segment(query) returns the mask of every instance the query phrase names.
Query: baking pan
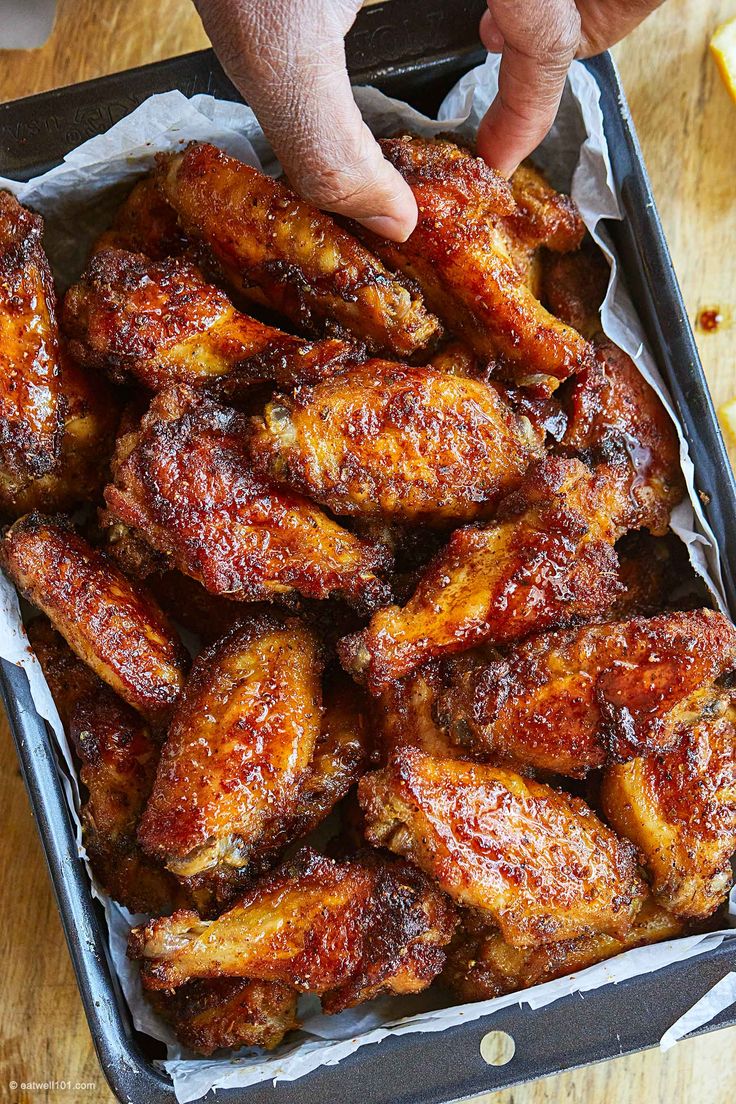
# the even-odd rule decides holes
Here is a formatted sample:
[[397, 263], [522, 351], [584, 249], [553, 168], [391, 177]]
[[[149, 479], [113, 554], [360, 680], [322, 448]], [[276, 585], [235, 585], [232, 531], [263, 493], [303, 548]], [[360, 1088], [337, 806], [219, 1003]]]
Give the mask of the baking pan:
[[[736, 964], [736, 947], [728, 940], [714, 950], [648, 975], [559, 1000], [546, 1008], [510, 1007], [486, 1019], [431, 1034], [413, 1033], [362, 1048], [336, 1066], [322, 1068], [294, 1082], [262, 1083], [246, 1089], [217, 1090], [218, 1104], [320, 1104], [336, 1098], [343, 1104], [441, 1104], [656, 1045], [664, 1031]], [[626, 102], [609, 54], [586, 63], [598, 83], [614, 176], [625, 218], [608, 226], [660, 370], [667, 383], [690, 445], [698, 489], [721, 550], [726, 591], [732, 615], [736, 614], [736, 544], [726, 538], [736, 532], [736, 487], [650, 189]], [[90, 1029], [103, 1070], [118, 1099], [136, 1104], [170, 1104], [174, 1099], [171, 1083], [151, 1064], [159, 1045], [135, 1031], [107, 957], [105, 923], [100, 905], [93, 901], [64, 797], [55, 747], [43, 720], [36, 714], [24, 672], [3, 660], [0, 666], [0, 685], [55, 892]], [[206, 91], [223, 98], [239, 98], [211, 51], [203, 51], [0, 106], [0, 175], [26, 180], [59, 162], [68, 150], [111, 125], [153, 93], [177, 89], [188, 95]], [[391, 0], [362, 11], [346, 45], [353, 81], [370, 82], [430, 113], [461, 74], [481, 60], [476, 28], [485, 0]], [[517, 1044], [514, 1058], [503, 1067], [486, 1066], [478, 1047], [487, 1030], [507, 1031]], [[736, 1011], [726, 1010], [704, 1030], [736, 1023]]]

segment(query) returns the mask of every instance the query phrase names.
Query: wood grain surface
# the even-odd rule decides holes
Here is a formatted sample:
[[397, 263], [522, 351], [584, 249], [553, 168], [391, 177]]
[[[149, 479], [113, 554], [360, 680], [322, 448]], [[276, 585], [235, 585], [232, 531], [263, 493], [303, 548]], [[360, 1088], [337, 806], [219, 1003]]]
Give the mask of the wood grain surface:
[[[695, 332], [716, 404], [736, 395], [736, 348], [733, 329], [736, 312], [736, 251], [733, 247], [736, 218], [736, 110], [707, 55], [707, 41], [718, 23], [736, 14], [736, 0], [670, 0], [616, 52], [690, 317], [695, 320], [704, 308], [718, 308], [726, 320], [716, 333]], [[4, 717], [0, 726], [0, 803], [5, 827], [0, 838], [0, 959], [3, 969], [0, 1003], [0, 1099], [20, 1103], [106, 1104], [113, 1099], [100, 1072], [79, 1000], [45, 866]], [[0, 100], [8, 100], [205, 46], [207, 41], [189, 0], [60, 0], [57, 22], [51, 39], [42, 50], [0, 52]], [[692, 1101], [721, 1104], [732, 1098], [736, 1073], [736, 1028], [682, 1043], [665, 1055], [652, 1051], [482, 1098], [495, 1104], [688, 1104]], [[20, 1089], [21, 1082], [70, 1081], [78, 1088]]]

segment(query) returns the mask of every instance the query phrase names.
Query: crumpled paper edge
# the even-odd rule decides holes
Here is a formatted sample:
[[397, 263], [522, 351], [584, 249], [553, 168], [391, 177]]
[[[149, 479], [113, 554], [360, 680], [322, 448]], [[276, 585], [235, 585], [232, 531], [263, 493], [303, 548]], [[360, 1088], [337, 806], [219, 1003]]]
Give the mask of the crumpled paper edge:
[[[401, 1008], [415, 1010], [422, 1000], [381, 999], [331, 1018], [322, 1015], [313, 997], [299, 1003], [304, 1028], [273, 1055], [246, 1049], [234, 1057], [203, 1060], [184, 1051], [142, 998], [137, 970], [124, 956], [129, 925], [139, 919], [106, 898], [92, 882], [94, 892], [104, 903], [110, 934], [111, 956], [137, 1028], [167, 1043], [170, 1057], [160, 1064], [172, 1078], [178, 1101], [195, 1101], [213, 1087], [243, 1087], [264, 1080], [294, 1080], [323, 1065], [333, 1065], [362, 1046], [412, 1031], [431, 1032], [479, 1019], [514, 1004], [540, 1008], [568, 994], [582, 992], [662, 968], [667, 965], [711, 950], [736, 933], [732, 928], [632, 950], [573, 975], [494, 1000], [400, 1016]], [[0, 180], [25, 202], [41, 211], [47, 219], [47, 240], [58, 280], [65, 286], [80, 269], [80, 254], [107, 223], [125, 187], [151, 165], [155, 152], [178, 148], [194, 138], [212, 141], [244, 160], [273, 172], [279, 171], [251, 110], [243, 105], [172, 92], [152, 97], [108, 131], [71, 152], [61, 165], [28, 184]], [[559, 119], [538, 158], [556, 186], [572, 190], [588, 227], [612, 263], [611, 282], [602, 313], [604, 331], [631, 356], [673, 412], [622, 281], [613, 250], [599, 226], [601, 218], [620, 218], [601, 118], [597, 84], [582, 65], [572, 68]], [[472, 135], [496, 89], [497, 60], [492, 58], [462, 78], [446, 98], [435, 121], [373, 89], [356, 89], [356, 99], [373, 130], [380, 136], [404, 127], [425, 134], [457, 129]], [[52, 727], [70, 777], [63, 779], [83, 859], [75, 773], [56, 708], [20, 625], [18, 601], [12, 586], [0, 577], [0, 655], [26, 668], [36, 708]], [[687, 544], [691, 558], [721, 607], [725, 609], [717, 548], [701, 512], [685, 441], [678, 427], [683, 465], [691, 501], [679, 507], [672, 525]]]

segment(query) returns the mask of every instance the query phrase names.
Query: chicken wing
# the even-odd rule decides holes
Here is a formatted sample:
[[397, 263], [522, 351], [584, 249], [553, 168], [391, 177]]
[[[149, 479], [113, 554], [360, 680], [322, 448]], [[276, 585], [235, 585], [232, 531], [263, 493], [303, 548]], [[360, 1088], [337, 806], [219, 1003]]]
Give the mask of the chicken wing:
[[628, 486], [636, 517], [632, 522], [633, 528], [646, 527], [655, 535], [663, 535], [668, 531], [671, 511], [685, 496], [685, 484], [680, 463], [680, 446], [674, 424], [658, 396], [631, 359], [610, 341], [602, 338], [596, 345], [595, 360], [575, 379], [569, 401], [570, 411], [567, 430], [561, 442], [562, 450], [579, 454], [593, 462], [615, 463], [628, 473]]
[[601, 795], [605, 815], [618, 832], [632, 840], [642, 855], [655, 895], [662, 906], [681, 918], [700, 919], [710, 916], [724, 900], [733, 881], [729, 858], [736, 849], [736, 711], [732, 708], [724, 715], [705, 719], [687, 731], [678, 747], [664, 756], [638, 759], [611, 767], [604, 776]]
[[387, 760], [397, 748], [414, 747], [433, 757], [444, 758], [472, 759], [478, 757], [477, 744], [473, 745], [466, 737], [465, 731], [459, 726], [440, 725], [436, 715], [437, 704], [444, 689], [441, 661], [431, 660], [405, 678], [391, 684], [375, 699], [373, 711], [382, 759]]
[[289, 188], [208, 144], [193, 144], [182, 154], [160, 155], [156, 179], [164, 197], [176, 211], [186, 234], [208, 246], [230, 284], [249, 298], [276, 309], [299, 325], [313, 328], [315, 324], [334, 323], [366, 343], [370, 351], [403, 358], [424, 350], [440, 335], [439, 321], [426, 310], [420, 294], [386, 269], [382, 263], [344, 229], [293, 193]]
[[620, 938], [605, 934], [583, 935], [571, 940], [547, 943], [530, 948], [518, 948], [509, 944], [480, 911], [466, 910], [461, 917], [461, 923], [447, 952], [447, 963], [441, 979], [462, 1001], [487, 1000], [536, 985], [580, 971], [632, 948], [676, 938], [683, 932], [683, 924], [647, 897], [628, 932]]
[[405, 864], [382, 859], [336, 862], [305, 848], [290, 862], [256, 885], [229, 910], [214, 921], [203, 921], [193, 912], [182, 911], [169, 918], [160, 918], [131, 931], [128, 954], [142, 961], [141, 975], [144, 986], [150, 989], [171, 989], [197, 978], [245, 976], [266, 981], [278, 981], [322, 995], [323, 1010], [334, 1013], [385, 992], [406, 993], [425, 989], [442, 968], [445, 957], [442, 948], [450, 941], [456, 920], [453, 907], [424, 875]]
[[81, 808], [84, 844], [94, 875], [106, 893], [132, 911], [160, 914], [191, 903], [174, 877], [144, 855], [136, 841], [136, 825], [153, 786], [160, 749], [142, 719], [89, 669], [73, 652], [45, 618], [36, 618], [28, 627], [28, 638], [42, 668], [69, 739], [81, 761], [80, 779], [88, 794]]
[[512, 176], [510, 182], [515, 208], [506, 221], [516, 237], [534, 247], [544, 246], [555, 255], [571, 253], [580, 249], [585, 233], [585, 226], [577, 206], [570, 196], [556, 191], [549, 183], [542, 172], [527, 160], [519, 166]]
[[594, 473], [579, 463], [552, 458], [531, 468], [520, 491], [504, 503], [496, 521], [488, 526], [459, 528], [423, 574], [414, 593], [404, 607], [390, 606], [375, 613], [367, 629], [342, 640], [339, 653], [347, 670], [377, 693], [433, 656], [463, 651], [479, 642], [506, 642], [571, 621], [597, 616], [609, 605], [620, 589], [613, 543], [622, 532], [616, 518], [628, 508], [608, 470]]
[[147, 591], [127, 579], [102, 553], [92, 548], [65, 519], [29, 514], [17, 521], [5, 536], [1, 550], [5, 569], [24, 596], [47, 615], [75, 653], [128, 703], [157, 727], [165, 724], [182, 689], [187, 663], [186, 652], [167, 619]]
[[526, 469], [540, 449], [532, 433], [527, 433], [490, 385], [423, 367], [410, 367], [370, 361], [346, 374], [296, 391], [292, 397], [279, 394], [251, 424], [250, 450], [256, 468], [269, 478], [285, 483], [341, 515], [378, 516], [392, 521], [443, 524], [490, 516], [501, 497], [518, 486]]
[[113, 483], [106, 488], [105, 497], [111, 515], [144, 535], [146, 541], [169, 559], [170, 565], [201, 582], [208, 591], [243, 601], [261, 600], [298, 591], [307, 597], [324, 598], [336, 592], [369, 609], [385, 601], [389, 590], [374, 572], [391, 564], [386, 549], [361, 542], [301, 496], [275, 488], [251, 471], [245, 442], [248, 418], [184, 387], [157, 394], [139, 428], [119, 438], [112, 464]]
[[64, 407], [59, 374], [59, 347], [53, 281], [41, 242], [43, 219], [25, 208], [8, 192], [0, 191], [0, 465], [12, 474], [39, 477], [52, 471], [58, 462], [63, 427]]
[[227, 635], [198, 655], [170, 727], [150, 799], [140, 823], [138, 838], [145, 852], [161, 861], [179, 877], [188, 878], [207, 873], [217, 877], [246, 867], [254, 855], [281, 830], [284, 819], [291, 816], [320, 731], [321, 699], [321, 666], [318, 641], [300, 620], [262, 617], [235, 626]]
[[117, 211], [111, 227], [100, 236], [93, 245], [92, 254], [113, 249], [145, 254], [154, 260], [195, 252], [179, 224], [176, 213], [163, 197], [152, 174], [143, 178], [135, 185]]
[[359, 350], [339, 338], [312, 342], [267, 325], [236, 310], [221, 290], [205, 282], [196, 266], [181, 258], [170, 258], [155, 262], [141, 254], [114, 250], [96, 254], [79, 282], [67, 291], [61, 319], [74, 356], [88, 367], [107, 370], [114, 380], [123, 383], [132, 378], [154, 392], [181, 382], [233, 401], [241, 400], [262, 380], [274, 380], [284, 387], [321, 379], [362, 358]]
[[547, 312], [530, 290], [514, 252], [514, 219], [530, 222], [529, 213], [519, 208], [508, 183], [480, 160], [447, 141], [404, 137], [381, 141], [383, 154], [411, 186], [420, 211], [417, 227], [405, 243], [393, 243], [363, 231], [364, 239], [387, 264], [419, 283], [429, 305], [456, 336], [460, 337], [483, 358], [502, 357], [501, 373], [521, 383], [538, 376], [551, 378], [550, 386], [583, 368], [591, 352], [586, 341], [573, 329]]
[[722, 614], [704, 609], [538, 635], [494, 658], [462, 656], [448, 664], [446, 688], [439, 695], [437, 715], [457, 743], [465, 741], [491, 756], [574, 777], [582, 777], [591, 769], [670, 749], [676, 744], [682, 729], [716, 707], [730, 693], [723, 686], [736, 668], [736, 629]]
[[375, 846], [386, 847], [421, 867], [457, 904], [484, 909], [509, 943], [522, 948], [575, 937], [586, 932], [609, 934], [620, 939], [628, 932], [646, 891], [637, 875], [633, 846], [615, 836], [582, 800], [498, 767], [434, 758], [412, 747], [396, 751], [386, 767], [363, 776], [357, 790], [366, 821], [366, 839]]
[[64, 400], [65, 414], [60, 456], [55, 470], [37, 477], [15, 472], [0, 466], [0, 514], [14, 519], [33, 510], [48, 512], [69, 511], [84, 503], [96, 500], [108, 476], [108, 464], [113, 448], [119, 417], [119, 405], [107, 381], [81, 367], [62, 351], [60, 362], [60, 385]]
[[624, 620], [633, 616], [651, 616], [668, 608], [692, 608], [703, 605], [707, 598], [703, 595], [702, 584], [695, 574], [688, 556], [687, 547], [681, 539], [672, 533], [663, 538], [652, 536], [646, 529], [630, 533], [617, 543], [617, 548], [620, 564], [620, 579], [624, 589], [614, 602], [609, 613], [612, 620]]
[[144, 994], [156, 1012], [171, 1025], [178, 1039], [183, 1045], [201, 1055], [208, 1056], [220, 1048], [261, 1047], [270, 1050], [277, 1046], [288, 1032], [299, 1027], [296, 1011], [298, 993], [295, 989], [279, 982], [267, 982], [238, 978], [216, 978], [189, 982], [172, 991], [146, 990]]

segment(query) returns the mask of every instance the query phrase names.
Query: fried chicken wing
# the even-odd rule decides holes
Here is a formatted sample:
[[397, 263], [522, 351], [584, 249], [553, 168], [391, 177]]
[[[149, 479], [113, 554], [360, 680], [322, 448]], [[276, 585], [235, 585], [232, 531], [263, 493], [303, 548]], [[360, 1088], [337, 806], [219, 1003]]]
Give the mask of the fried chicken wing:
[[419, 865], [457, 904], [484, 909], [508, 942], [517, 947], [534, 947], [537, 943], [569, 939], [586, 932], [625, 936], [646, 891], [637, 875], [633, 848], [606, 827], [582, 800], [502, 768], [428, 756], [414, 747], [396, 751], [385, 768], [364, 776], [357, 791], [366, 820], [366, 839], [375, 846], [385, 847]]
[[425, 350], [440, 334], [439, 322], [425, 307], [419, 292], [402, 282], [348, 232], [293, 193], [288, 187], [204, 143], [191, 145], [183, 154], [160, 155], [156, 179], [163, 196], [173, 206], [186, 233], [207, 245], [231, 285], [251, 299], [274, 308], [299, 325], [312, 328], [328, 320], [365, 342], [370, 351], [403, 358]]
[[261, 1047], [270, 1050], [278, 1046], [288, 1031], [295, 1029], [300, 1025], [296, 1015], [297, 993], [295, 989], [279, 982], [267, 982], [238, 978], [217, 978], [189, 982], [172, 991], [145, 989], [144, 994], [156, 1012], [171, 1025], [179, 1041], [188, 1048], [207, 1057], [220, 1048]]
[[325, 1012], [336, 1012], [385, 992], [404, 993], [424, 990], [445, 964], [443, 948], [450, 940], [455, 924], [455, 909], [426, 877], [406, 864], [380, 859], [336, 862], [305, 848], [289, 863], [261, 881], [215, 921], [201, 921], [195, 912], [182, 911], [170, 918], [160, 918], [132, 931], [128, 954], [142, 961], [141, 974], [144, 986], [150, 989], [173, 989], [193, 979], [235, 976], [282, 982], [321, 995]]
[[622, 529], [616, 520], [622, 509], [619, 487], [608, 471], [594, 473], [576, 461], [548, 460], [531, 468], [520, 491], [503, 504], [497, 520], [487, 526], [459, 528], [423, 574], [414, 593], [404, 607], [389, 606], [375, 613], [367, 629], [345, 638], [339, 646], [344, 667], [377, 693], [433, 656], [459, 652], [483, 641], [503, 643], [577, 619], [593, 618], [610, 604], [619, 590], [616, 555], [612, 546]]
[[116, 213], [111, 227], [100, 236], [93, 245], [92, 254], [113, 249], [145, 254], [154, 261], [193, 252], [191, 244], [180, 227], [176, 213], [163, 197], [157, 186], [153, 173], [141, 179], [132, 189]]
[[641, 854], [659, 904], [681, 918], [702, 919], [712, 914], [725, 899], [733, 879], [729, 860], [736, 847], [736, 712], [732, 707], [726, 714], [705, 719], [688, 730], [677, 747], [664, 756], [637, 759], [610, 768], [604, 776], [601, 794], [605, 815], [618, 832], [632, 840]]
[[372, 360], [346, 374], [296, 391], [292, 397], [277, 394], [259, 419], [253, 418], [250, 445], [254, 465], [268, 477], [283, 482], [341, 515], [378, 516], [394, 521], [437, 524], [471, 520], [490, 515], [501, 497], [516, 487], [540, 446], [489, 385], [425, 367], [410, 367]]
[[584, 932], [600, 932], [620, 936], [628, 931], [645, 889], [636, 874], [633, 849], [607, 829], [581, 800], [501, 768], [428, 756], [414, 747], [397, 751], [384, 769], [364, 776], [359, 785], [359, 798], [366, 820], [366, 838], [376, 846], [385, 846], [423, 868], [458, 904], [483, 909], [513, 945], [522, 947], [575, 937]]
[[441, 725], [436, 717], [437, 704], [444, 689], [443, 673], [440, 661], [431, 660], [405, 678], [389, 685], [374, 702], [373, 710], [382, 758], [386, 761], [398, 747], [415, 747], [432, 757], [445, 758], [472, 759], [477, 757], [477, 744], [473, 746], [460, 726]]
[[65, 297], [62, 320], [74, 357], [87, 366], [108, 371], [113, 379], [123, 383], [132, 378], [154, 392], [181, 382], [233, 401], [241, 400], [262, 380], [274, 380], [287, 387], [324, 378], [361, 358], [359, 349], [338, 338], [312, 342], [267, 325], [236, 310], [221, 290], [205, 282], [198, 269], [188, 261], [177, 257], [154, 262], [142, 254], [115, 250], [97, 253], [78, 283], [69, 289]]
[[136, 826], [153, 784], [160, 749], [141, 717], [100, 680], [73, 652], [45, 618], [36, 618], [28, 627], [28, 638], [41, 665], [69, 739], [81, 761], [80, 780], [88, 793], [81, 809], [84, 845], [95, 877], [109, 895], [132, 911], [160, 914], [187, 905], [190, 901], [173, 876], [143, 854], [136, 840]]
[[187, 662], [186, 652], [162, 611], [148, 592], [128, 579], [100, 552], [91, 547], [64, 518], [30, 514], [17, 521], [5, 536], [1, 550], [5, 569], [24, 596], [47, 615], [75, 653], [127, 702], [157, 727], [165, 724], [182, 689]]
[[450, 661], [446, 687], [440, 694], [436, 713], [458, 743], [464, 739], [491, 756], [574, 777], [582, 777], [591, 769], [670, 749], [677, 742], [683, 726], [694, 723], [728, 694], [722, 685], [736, 667], [736, 629], [722, 614], [704, 609], [538, 635], [493, 659], [469, 656]]
[[60, 457], [55, 470], [38, 477], [15, 473], [0, 466], [0, 514], [14, 519], [35, 509], [45, 512], [68, 511], [97, 498], [108, 476], [108, 464], [113, 448], [119, 417], [119, 405], [108, 382], [78, 365], [62, 351], [60, 362], [60, 384], [64, 399], [65, 411]]
[[156, 395], [139, 428], [119, 438], [112, 464], [113, 481], [104, 494], [111, 515], [144, 535], [147, 542], [167, 557], [171, 566], [196, 579], [210, 592], [248, 602], [296, 592], [321, 599], [338, 592], [368, 609], [386, 600], [388, 589], [375, 572], [390, 565], [387, 550], [361, 542], [301, 496], [276, 488], [251, 471], [246, 444], [247, 418], [189, 389], [181, 387]]
[[547, 312], [529, 289], [518, 253], [519, 243], [514, 223], [532, 226], [531, 213], [517, 205], [509, 183], [478, 159], [447, 141], [404, 137], [380, 141], [383, 153], [411, 186], [420, 211], [417, 227], [405, 243], [391, 243], [365, 231], [361, 235], [387, 264], [419, 283], [429, 305], [455, 335], [463, 339], [482, 358], [503, 358], [503, 373], [520, 382], [539, 375], [559, 381], [581, 369], [589, 358], [589, 345], [576, 331]]
[[632, 948], [676, 938], [683, 932], [683, 924], [647, 897], [628, 932], [620, 938], [605, 934], [583, 935], [574, 939], [542, 944], [531, 948], [514, 947], [491, 925], [480, 911], [466, 910], [447, 953], [447, 963], [441, 979], [462, 1001], [487, 1000], [578, 972]]
[[12, 474], [39, 477], [52, 471], [58, 462], [63, 427], [64, 405], [59, 375], [59, 347], [53, 280], [41, 242], [43, 219], [20, 205], [12, 194], [0, 190], [0, 466]]
[[253, 856], [281, 830], [284, 819], [293, 816], [299, 790], [310, 763], [320, 728], [321, 702], [321, 666], [318, 641], [300, 620], [263, 616], [235, 626], [225, 637], [199, 654], [182, 695], [163, 749], [156, 781], [137, 834], [144, 851], [160, 860], [182, 878], [246, 867]]
[[631, 359], [609, 340], [602, 339], [596, 343], [595, 360], [575, 379], [570, 398], [570, 413], [567, 430], [561, 444], [566, 451], [581, 454], [595, 462], [614, 462], [627, 471], [629, 494], [635, 508], [636, 520], [632, 520], [632, 527], [646, 527], [655, 535], [664, 535], [668, 530], [671, 511], [685, 496], [685, 484], [680, 463], [680, 446], [675, 427], [662, 402]]
[[674, 533], [662, 538], [652, 536], [646, 529], [629, 533], [617, 545], [620, 567], [619, 575], [624, 590], [616, 599], [609, 613], [612, 620], [624, 620], [633, 616], [650, 616], [667, 608], [688, 608], [703, 604], [702, 590], [689, 560], [685, 544]]

